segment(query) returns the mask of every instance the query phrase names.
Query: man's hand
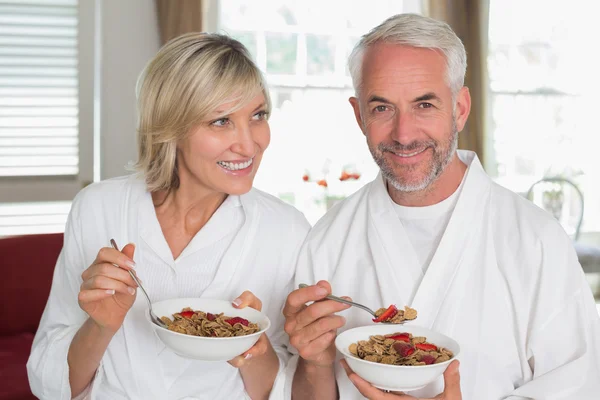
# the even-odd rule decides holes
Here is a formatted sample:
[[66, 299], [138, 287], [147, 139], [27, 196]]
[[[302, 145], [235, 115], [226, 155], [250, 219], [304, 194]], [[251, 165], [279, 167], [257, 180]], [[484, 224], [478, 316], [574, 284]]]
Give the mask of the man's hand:
[[[347, 373], [348, 377], [362, 395], [371, 400], [428, 400], [426, 399], [420, 399], [401, 393], [388, 393], [376, 388], [353, 372], [344, 359], [341, 363]], [[462, 400], [460, 385], [459, 362], [455, 359], [448, 367], [444, 373], [444, 391], [432, 399], [440, 400]]]
[[[331, 291], [331, 285], [326, 281], [320, 281], [315, 285], [298, 289], [289, 294], [283, 311], [286, 321], [284, 326], [285, 332], [290, 336], [290, 344], [298, 350], [300, 357], [310, 364], [323, 367], [331, 367], [335, 361], [335, 348], [334, 343], [337, 333], [337, 329], [345, 325], [345, 318], [334, 314], [351, 307], [331, 300], [323, 300]], [[309, 306], [305, 305], [310, 301], [314, 302]]]

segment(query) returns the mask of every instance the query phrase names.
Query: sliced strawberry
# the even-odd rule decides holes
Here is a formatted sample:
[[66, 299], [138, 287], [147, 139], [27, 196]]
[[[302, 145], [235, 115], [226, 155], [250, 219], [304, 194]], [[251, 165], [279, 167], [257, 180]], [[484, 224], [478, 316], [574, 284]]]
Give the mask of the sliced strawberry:
[[415, 352], [415, 349], [411, 344], [407, 343], [400, 342], [396, 342], [393, 346], [397, 353], [402, 357], [407, 357], [411, 355]]
[[374, 319], [373, 318], [373, 322], [383, 322], [388, 320], [392, 318], [396, 315], [398, 311], [395, 305], [391, 305], [386, 309], [387, 310], [378, 317]]
[[249, 325], [249, 321], [240, 317], [234, 317], [232, 318], [225, 321], [225, 322], [229, 323], [232, 327], [233, 326], [237, 323], [241, 323], [242, 325], [247, 326]]
[[427, 354], [422, 357], [421, 360], [423, 362], [427, 365], [433, 364], [435, 362], [436, 358], [432, 356]]
[[427, 351], [437, 351], [437, 346], [434, 345], [429, 343], [418, 343], [415, 345], [418, 349], [422, 350]]
[[207, 313], [206, 316], [209, 321], [212, 321], [216, 319], [216, 316], [215, 315], [211, 313]]
[[180, 315], [186, 318], [190, 318], [194, 315], [194, 311], [183, 311], [179, 313], [181, 314]]
[[389, 339], [393, 339], [393, 340], [405, 342], [409, 343], [410, 342], [410, 338], [408, 334], [407, 333], [404, 333], [400, 334], [388, 337]]

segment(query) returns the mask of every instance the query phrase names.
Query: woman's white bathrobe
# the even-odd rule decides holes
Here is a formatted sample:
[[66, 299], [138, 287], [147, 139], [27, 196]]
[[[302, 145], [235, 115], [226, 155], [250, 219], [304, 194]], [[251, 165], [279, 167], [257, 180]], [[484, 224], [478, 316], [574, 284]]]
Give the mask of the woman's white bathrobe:
[[[245, 290], [250, 290], [263, 302], [263, 310], [273, 322], [268, 335], [280, 359], [280, 366], [284, 365], [289, 356], [282, 346], [283, 334], [281, 309], [290, 289], [298, 251], [310, 227], [303, 215], [292, 207], [269, 195], [254, 189], [242, 196], [230, 196], [175, 261], [160, 229], [151, 198], [143, 181], [134, 175], [101, 182], [85, 189], [75, 198], [66, 228], [64, 245], [55, 269], [51, 293], [35, 338], [27, 368], [33, 393], [43, 399], [71, 399], [68, 377], [67, 353], [72, 338], [88, 316], [78, 305], [77, 297], [82, 280], [80, 274], [93, 263], [100, 248], [109, 246], [109, 239], [114, 238], [121, 247], [128, 243], [136, 243], [135, 258], [137, 272], [153, 302], [178, 297], [199, 297], [232, 300]], [[204, 362], [182, 358], [169, 351], [160, 341], [146, 319], [147, 305], [143, 295], [139, 293], [121, 328], [111, 340], [89, 392], [92, 399], [160, 399], [238, 399], [247, 398], [239, 371], [225, 362]], [[276, 388], [274, 395], [281, 392]]]

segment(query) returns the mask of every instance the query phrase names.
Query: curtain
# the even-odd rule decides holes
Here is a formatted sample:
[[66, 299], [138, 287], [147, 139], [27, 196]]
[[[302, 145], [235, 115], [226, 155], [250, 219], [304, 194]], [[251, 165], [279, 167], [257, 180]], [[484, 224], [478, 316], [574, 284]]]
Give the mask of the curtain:
[[156, 5], [161, 42], [163, 44], [176, 37], [189, 32], [202, 32], [202, 0], [156, 0]]
[[488, 110], [488, 75], [487, 66], [488, 42], [489, 0], [424, 0], [423, 9], [425, 15], [448, 23], [462, 41], [467, 53], [467, 70], [465, 80], [465, 84], [469, 89], [471, 95], [472, 103], [470, 115], [464, 129], [459, 135], [459, 148], [476, 152], [483, 165], [485, 165], [486, 125]]

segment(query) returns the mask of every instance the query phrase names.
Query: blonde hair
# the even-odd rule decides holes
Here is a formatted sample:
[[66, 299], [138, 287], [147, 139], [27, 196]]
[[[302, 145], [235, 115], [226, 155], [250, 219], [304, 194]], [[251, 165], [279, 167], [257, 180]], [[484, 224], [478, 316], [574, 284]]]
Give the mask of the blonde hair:
[[266, 100], [266, 112], [270, 112], [271, 104], [264, 77], [252, 60], [249, 51], [238, 41], [222, 34], [190, 33], [175, 38], [163, 46], [142, 72], [136, 89], [138, 96], [138, 160], [134, 168], [143, 174], [150, 192], [175, 189], [179, 186], [177, 171], [177, 143], [187, 135], [191, 129], [207, 119], [208, 115], [224, 104], [232, 102], [236, 105], [220, 116], [232, 113], [243, 107], [257, 95], [262, 92]]
[[369, 47], [382, 42], [420, 48], [426, 48], [440, 51], [445, 56], [447, 65], [446, 74], [446, 81], [454, 96], [463, 87], [467, 64], [467, 56], [464, 45], [455, 33], [447, 23], [417, 14], [399, 14], [389, 18], [363, 36], [354, 48], [349, 58], [348, 65], [356, 93], [360, 92], [362, 80], [361, 73], [364, 54]]

